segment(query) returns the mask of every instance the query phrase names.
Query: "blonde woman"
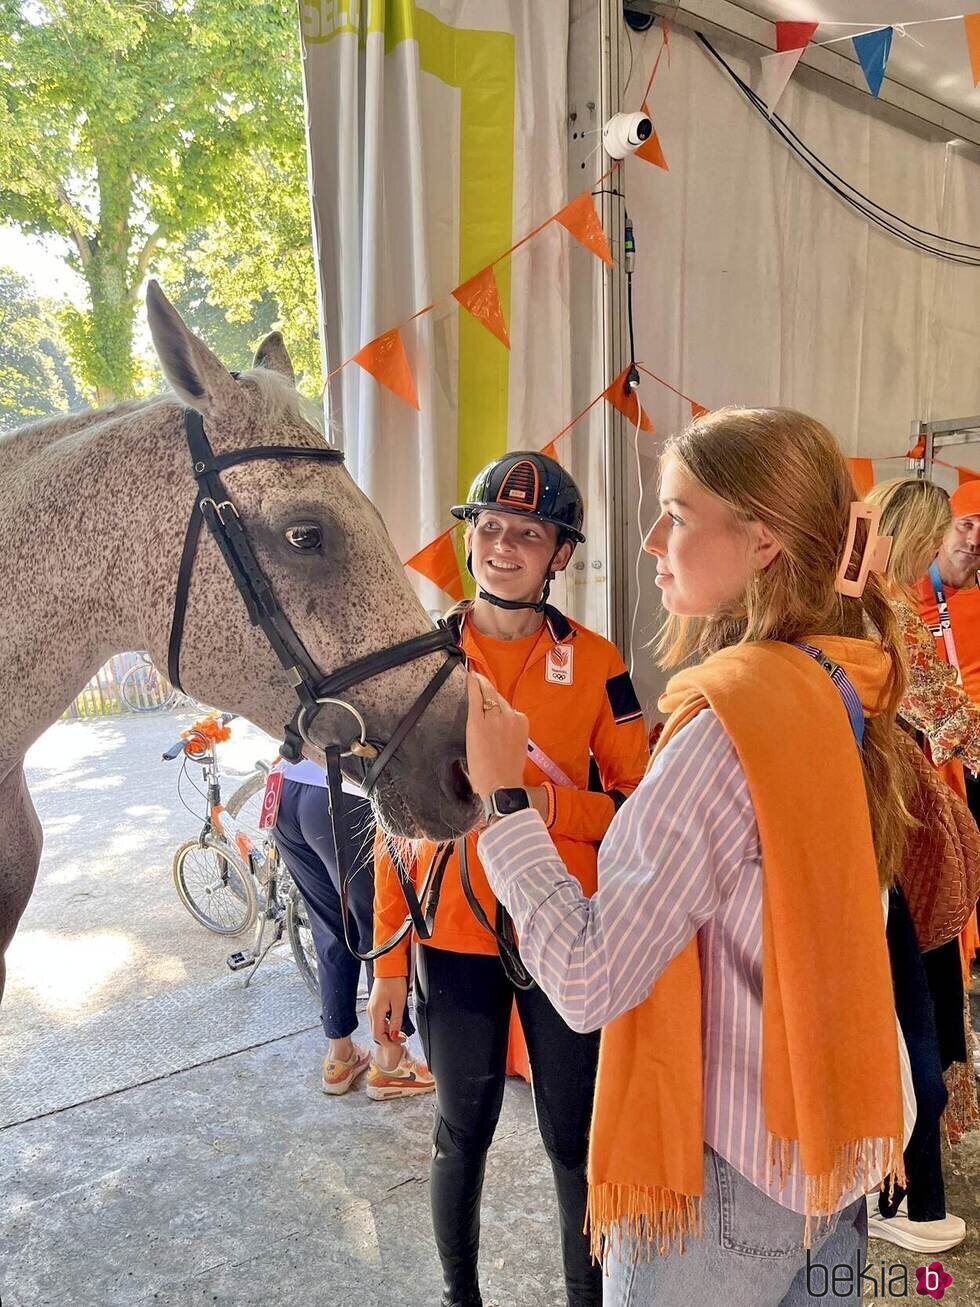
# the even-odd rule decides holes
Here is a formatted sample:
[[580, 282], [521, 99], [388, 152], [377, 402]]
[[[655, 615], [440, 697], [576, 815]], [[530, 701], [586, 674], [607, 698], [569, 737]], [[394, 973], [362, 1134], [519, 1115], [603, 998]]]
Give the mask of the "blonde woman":
[[[857, 514], [851, 473], [830, 433], [816, 421], [788, 410], [721, 410], [703, 417], [667, 444], [661, 467], [660, 516], [647, 538], [668, 616], [660, 646], [664, 665], [677, 668], [660, 705], [670, 716], [650, 771], [613, 821], [600, 849], [598, 891], [590, 900], [566, 872], [536, 811], [489, 818], [479, 851], [494, 891], [514, 917], [524, 962], [573, 1029], [603, 1028], [589, 1162], [590, 1232], [609, 1262], [603, 1301], [620, 1307], [692, 1302], [702, 1307], [775, 1307], [825, 1295], [832, 1275], [836, 1301], [861, 1302], [857, 1271], [847, 1293], [839, 1269], [866, 1264], [866, 1194], [901, 1162], [915, 1107], [893, 1004], [884, 928], [883, 891], [897, 872], [906, 828], [893, 722], [905, 686], [900, 631], [870, 564], [880, 553], [851, 549]], [[520, 781], [527, 725], [486, 682], [471, 683], [467, 755], [472, 785], [484, 797]]]
[[[966, 1222], [946, 1209], [939, 1123], [948, 1100], [944, 1074], [952, 1068], [961, 1087], [956, 1102], [965, 1123], [976, 1119], [975, 1093], [969, 1076], [964, 1011], [964, 992], [957, 939], [921, 955], [905, 898], [897, 887], [889, 900], [888, 936], [896, 1003], [910, 1058], [917, 1105], [916, 1125], [905, 1154], [906, 1184], [869, 1201], [869, 1234], [923, 1254], [938, 1254], [958, 1245], [966, 1237]], [[980, 768], [980, 711], [959, 684], [955, 668], [938, 657], [934, 638], [917, 613], [912, 589], [932, 563], [953, 517], [945, 490], [922, 478], [896, 478], [873, 487], [866, 500], [881, 510], [880, 531], [894, 540], [885, 586], [902, 629], [908, 664], [908, 687], [899, 709], [900, 718], [925, 735], [937, 766], [957, 759], [974, 771]]]
[[942, 488], [922, 478], [900, 478], [881, 483], [868, 492], [867, 502], [881, 509], [881, 533], [892, 536], [893, 546], [887, 574], [887, 590], [902, 629], [908, 665], [908, 684], [899, 715], [928, 738], [932, 761], [939, 767], [955, 758], [972, 772], [980, 772], [980, 709], [961, 686], [954, 666], [938, 657], [934, 636], [918, 614], [913, 588], [933, 562], [952, 519], [949, 497]]

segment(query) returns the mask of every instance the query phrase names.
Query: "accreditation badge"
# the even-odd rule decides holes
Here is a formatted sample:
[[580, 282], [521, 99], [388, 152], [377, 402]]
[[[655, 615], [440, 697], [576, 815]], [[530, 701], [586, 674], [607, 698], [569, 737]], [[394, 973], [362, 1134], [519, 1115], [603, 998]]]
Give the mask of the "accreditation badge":
[[571, 686], [573, 682], [573, 659], [574, 651], [571, 644], [557, 644], [549, 651], [546, 658], [545, 678], [547, 683]]
[[264, 830], [273, 828], [276, 824], [284, 778], [284, 773], [280, 771], [270, 771], [266, 780], [259, 823], [259, 828]]

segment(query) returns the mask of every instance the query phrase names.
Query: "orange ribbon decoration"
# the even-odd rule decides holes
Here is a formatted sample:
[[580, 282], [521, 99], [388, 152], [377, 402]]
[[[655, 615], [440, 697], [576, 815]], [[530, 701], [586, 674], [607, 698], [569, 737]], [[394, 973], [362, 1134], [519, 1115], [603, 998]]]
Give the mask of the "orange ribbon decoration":
[[965, 14], [963, 20], [974, 85], [980, 85], [980, 12]]
[[[667, 171], [669, 170], [656, 129], [654, 128], [651, 135], [646, 139], [634, 153], [636, 157]], [[648, 104], [645, 100], [642, 107], [643, 112], [653, 120]]]
[[613, 266], [613, 260], [608, 241], [595, 205], [591, 189], [578, 196], [555, 215], [554, 220], [567, 229], [570, 234], [608, 266]]
[[632, 366], [630, 363], [603, 392], [607, 401], [627, 418], [630, 423], [635, 427], [639, 418], [639, 429], [649, 434], [654, 434], [654, 426], [641, 406], [637, 395], [634, 391], [627, 393], [626, 380]]
[[452, 295], [471, 315], [484, 325], [506, 348], [510, 348], [509, 334], [500, 299], [499, 292], [492, 265], [488, 265], [481, 271], [454, 289]]
[[456, 601], [461, 601], [464, 597], [463, 583], [453, 537], [455, 526], [445, 531], [409, 559], [405, 564], [434, 583], [437, 587]]
[[415, 386], [400, 330], [397, 326], [377, 337], [352, 356], [355, 362], [399, 398], [416, 409], [420, 407]]

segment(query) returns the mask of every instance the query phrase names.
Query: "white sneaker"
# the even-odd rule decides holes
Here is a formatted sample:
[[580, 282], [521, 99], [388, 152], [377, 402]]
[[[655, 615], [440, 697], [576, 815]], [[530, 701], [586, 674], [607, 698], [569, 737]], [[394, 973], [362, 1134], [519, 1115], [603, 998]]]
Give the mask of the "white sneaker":
[[940, 1253], [955, 1247], [966, 1238], [966, 1225], [963, 1219], [948, 1213], [944, 1219], [929, 1221], [912, 1221], [907, 1216], [907, 1200], [903, 1199], [895, 1215], [888, 1218], [882, 1216], [878, 1209], [878, 1193], [867, 1195], [869, 1237], [885, 1240], [903, 1248], [922, 1253]]

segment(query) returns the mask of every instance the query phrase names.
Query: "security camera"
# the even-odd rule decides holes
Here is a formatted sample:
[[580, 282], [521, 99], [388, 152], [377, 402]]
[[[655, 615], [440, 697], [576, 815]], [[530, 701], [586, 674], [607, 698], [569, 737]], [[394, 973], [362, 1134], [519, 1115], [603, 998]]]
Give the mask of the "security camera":
[[653, 126], [651, 119], [642, 112], [616, 113], [606, 123], [602, 132], [602, 141], [605, 151], [611, 158], [619, 160], [636, 151], [652, 134]]

